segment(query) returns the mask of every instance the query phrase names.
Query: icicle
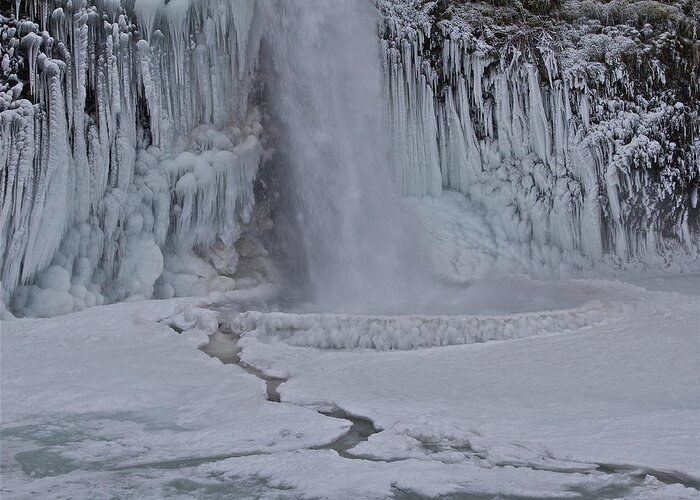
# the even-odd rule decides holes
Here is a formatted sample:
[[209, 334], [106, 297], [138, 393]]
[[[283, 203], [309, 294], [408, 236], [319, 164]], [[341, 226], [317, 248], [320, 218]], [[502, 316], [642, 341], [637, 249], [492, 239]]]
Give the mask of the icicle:
[[[11, 299], [13, 309], [24, 314], [48, 315], [135, 295], [150, 297], [163, 269], [163, 255], [182, 242], [187, 251], [209, 245], [233, 245], [250, 218], [254, 201], [253, 183], [264, 153], [257, 137], [261, 132], [255, 108], [249, 106], [261, 35], [254, 1], [240, 0], [233, 3], [205, 0], [192, 5], [189, 0], [137, 0], [125, 8], [119, 0], [80, 0], [49, 7], [49, 2], [30, 4], [30, 11], [42, 28], [25, 21], [21, 30], [9, 32], [26, 58], [30, 90], [36, 105], [20, 98], [22, 83], [0, 93], [0, 184], [5, 193], [0, 202], [0, 249], [5, 256], [0, 269], [3, 291]], [[199, 149], [192, 153], [199, 166], [172, 173], [167, 167], [192, 141]], [[10, 53], [0, 61], [3, 71], [11, 64]], [[210, 132], [206, 141], [191, 138], [203, 136], [205, 129]], [[49, 286], [53, 280], [62, 281], [58, 289]], [[72, 280], [66, 290], [63, 276]]]
[[[429, 52], [422, 47], [415, 33], [427, 31], [412, 16], [396, 15], [385, 20], [382, 47], [387, 116], [392, 132], [395, 168], [402, 178], [404, 195], [420, 196], [428, 193], [429, 151], [438, 150], [442, 187], [461, 191], [483, 211], [493, 230], [514, 241], [531, 242], [528, 251], [546, 267], [556, 268], [562, 260], [591, 267], [608, 254], [618, 263], [636, 259], [658, 259], [661, 252], [685, 247], [688, 259], [698, 258], [697, 241], [691, 245], [693, 228], [686, 214], [694, 202], [691, 185], [698, 172], [689, 172], [688, 163], [697, 164], [699, 146], [686, 139], [682, 150], [666, 142], [671, 134], [688, 134], [688, 120], [675, 118], [672, 109], [687, 109], [687, 104], [665, 103], [667, 92], [651, 100], [639, 98], [665, 83], [669, 68], [657, 57], [642, 56], [649, 81], [642, 81], [620, 59], [620, 51], [638, 49], [630, 38], [595, 34], [583, 36], [579, 53], [559, 49], [545, 32], [535, 47], [505, 43], [495, 48], [490, 37], [472, 35], [468, 21], [455, 9], [455, 19], [439, 21], [440, 32], [432, 34]], [[427, 75], [433, 102], [417, 115], [413, 111], [421, 102], [422, 75]], [[606, 63], [592, 62], [586, 68], [580, 61], [590, 57], [585, 51], [596, 45], [602, 47]], [[434, 121], [425, 116], [431, 107]]]

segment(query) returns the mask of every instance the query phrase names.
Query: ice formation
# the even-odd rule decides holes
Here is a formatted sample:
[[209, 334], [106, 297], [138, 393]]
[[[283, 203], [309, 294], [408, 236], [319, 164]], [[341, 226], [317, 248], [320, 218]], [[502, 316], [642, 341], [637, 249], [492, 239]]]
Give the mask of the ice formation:
[[[532, 260], [546, 254], [551, 263], [580, 256], [592, 263], [608, 257], [622, 263], [639, 260], [662, 264], [669, 254], [697, 256], [697, 198], [700, 152], [697, 66], [691, 63], [698, 27], [675, 6], [615, 2], [606, 6], [594, 2], [574, 3], [562, 15], [580, 16], [583, 20], [536, 26], [542, 18], [516, 19], [505, 23], [496, 21], [494, 11], [505, 17], [510, 9], [481, 5], [436, 2], [417, 7], [408, 0], [379, 1], [384, 16], [382, 46], [388, 124], [392, 133], [394, 169], [400, 173], [404, 195], [440, 195], [444, 189], [460, 191], [484, 213], [495, 236], [522, 246]], [[662, 18], [652, 27], [652, 14]], [[675, 26], [661, 16], [679, 20]]]
[[[254, 0], [232, 2], [175, 0], [47, 2], [19, 1], [13, 8], [33, 21], [2, 18], [2, 80], [0, 106], [0, 252], [3, 256], [1, 275], [4, 298], [14, 311], [45, 317], [99, 303], [135, 297], [184, 295], [199, 277], [216, 277], [220, 260], [205, 262], [206, 249], [217, 246], [232, 249], [253, 209], [253, 184], [262, 156], [260, 115], [252, 100], [261, 30], [256, 21]], [[172, 261], [177, 269], [166, 269]]]
[[[560, 300], [545, 299], [553, 310], [532, 303], [527, 310], [518, 310], [511, 297], [502, 290], [510, 284], [501, 283], [502, 302], [512, 308], [514, 312], [490, 314], [479, 313], [467, 315], [452, 311], [448, 314], [436, 314], [434, 307], [426, 314], [391, 315], [369, 314], [296, 313], [247, 311], [235, 316], [230, 323], [231, 329], [243, 335], [242, 344], [258, 341], [269, 343], [280, 342], [295, 346], [342, 349], [409, 350], [421, 348], [479, 343], [497, 340], [508, 340], [571, 331], [597, 324], [606, 319], [637, 309], [662, 312], [664, 308], [656, 303], [658, 297], [652, 293], [641, 295], [636, 287], [626, 284], [592, 280], [563, 280], [554, 286]], [[535, 282], [528, 283], [531, 292], [541, 299], [547, 296], [547, 289]], [[464, 295], [462, 291], [453, 291], [455, 296]], [[514, 281], [509, 285], [518, 287]]]
[[[243, 0], [17, 0], [2, 10], [0, 41], [0, 237], [2, 305], [19, 314], [46, 316], [128, 298], [198, 294], [252, 284], [266, 273], [247, 269], [236, 283], [240, 240], [253, 214], [259, 167], [270, 151], [261, 123], [273, 123], [277, 163], [291, 172], [277, 178], [291, 180], [292, 206], [316, 297], [345, 302], [350, 296], [370, 301], [405, 292], [415, 284], [403, 282], [427, 260], [391, 189], [398, 183], [404, 196], [437, 198], [449, 189], [466, 195], [468, 209], [482, 218], [487, 247], [462, 224], [445, 252], [464, 260], [463, 247], [478, 244], [468, 259], [497, 250], [493, 261], [511, 260], [504, 268], [516, 272], [593, 269], [602, 261], [617, 267], [637, 263], [665, 266], [698, 262], [699, 94], [697, 26], [684, 1], [660, 4], [649, 14], [626, 1], [564, 3], [558, 21], [536, 16], [483, 2], [377, 0], [379, 19], [370, 5], [344, 0], [322, 9], [322, 3]], [[251, 239], [246, 257], [263, 270], [267, 250]], [[384, 110], [391, 148], [384, 148], [380, 108]], [[435, 236], [450, 230], [442, 226], [428, 231]], [[440, 258], [447, 266], [458, 267], [452, 257]], [[257, 77], [262, 53], [265, 79]]]

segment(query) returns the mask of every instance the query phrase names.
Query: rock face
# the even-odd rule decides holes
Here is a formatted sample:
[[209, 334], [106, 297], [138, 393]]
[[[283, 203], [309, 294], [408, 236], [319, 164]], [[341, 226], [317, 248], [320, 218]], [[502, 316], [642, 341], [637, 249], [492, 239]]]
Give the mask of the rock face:
[[619, 264], [640, 260], [650, 264], [697, 257], [700, 133], [698, 7], [694, 1], [533, 1], [521, 2], [449, 0], [418, 2], [407, 0], [382, 0], [382, 48], [388, 123], [392, 132], [395, 168], [400, 172], [404, 195], [438, 195], [445, 189], [461, 191], [486, 213], [493, 231], [534, 253], [547, 254], [554, 260], [580, 255], [586, 261], [610, 260]]
[[[231, 276], [239, 264], [234, 247], [256, 205], [253, 187], [266, 151], [257, 67], [264, 30], [261, 2], [254, 0], [81, 0], [16, 1], [0, 15], [0, 245], [3, 306], [22, 314], [45, 316], [132, 297], [162, 297], [236, 286]], [[603, 259], [617, 266], [636, 261], [664, 266], [697, 261], [700, 107], [698, 8], [693, 1], [556, 1], [376, 0], [386, 114], [393, 145], [393, 163], [405, 196], [439, 195], [445, 189], [462, 192], [482, 212], [495, 236], [522, 248], [528, 259], [540, 259], [545, 266], [565, 261], [588, 266]], [[243, 283], [260, 274], [243, 270]]]

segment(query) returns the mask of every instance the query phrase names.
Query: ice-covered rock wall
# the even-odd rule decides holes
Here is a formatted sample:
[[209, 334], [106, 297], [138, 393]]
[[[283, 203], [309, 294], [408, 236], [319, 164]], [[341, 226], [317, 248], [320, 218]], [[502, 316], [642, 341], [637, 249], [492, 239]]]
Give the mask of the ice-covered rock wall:
[[665, 266], [674, 260], [697, 259], [699, 161], [700, 157], [700, 95], [698, 26], [692, 15], [692, 3], [679, 1], [677, 6], [653, 2], [617, 1], [551, 2], [563, 6], [543, 17], [529, 12], [518, 2], [489, 2], [380, 0], [383, 62], [388, 124], [393, 136], [394, 162], [406, 196], [439, 195], [445, 188], [463, 193], [484, 215], [496, 237], [521, 245], [531, 258], [555, 265], [566, 260], [586, 266], [604, 259], [619, 264], [636, 261]]
[[14, 312], [45, 316], [133, 296], [158, 297], [195, 293], [202, 279], [217, 279], [213, 287], [232, 288], [233, 280], [213, 277], [235, 271], [236, 252], [221, 251], [234, 245], [254, 206], [253, 183], [262, 158], [260, 114], [252, 101], [261, 31], [256, 14], [256, 0], [177, 0], [16, 0], [2, 19], [0, 67], [0, 247], [3, 300]]
[[[377, 119], [345, 87], [362, 89], [364, 78], [382, 78], [387, 123], [393, 146], [392, 163], [404, 195], [419, 197], [454, 190], [467, 195], [465, 209], [480, 217], [479, 232], [451, 237], [478, 243], [471, 256], [491, 251], [477, 242], [484, 235], [518, 257], [510, 270], [594, 268], [601, 260], [618, 267], [637, 262], [661, 266], [699, 262], [700, 56], [696, 2], [637, 0], [544, 0], [519, 2], [450, 0], [366, 0], [378, 6], [380, 76], [361, 68], [374, 58], [374, 43], [364, 43], [372, 27], [350, 22], [351, 3], [319, 2], [297, 11], [309, 17], [309, 26], [277, 19], [283, 26], [269, 43], [299, 42], [272, 51], [288, 68], [279, 86], [285, 88], [289, 107], [271, 105], [277, 123], [287, 124], [287, 153], [299, 162], [297, 191], [309, 213], [330, 214], [346, 206], [353, 218], [326, 217], [326, 221], [388, 219], [377, 179]], [[16, 0], [0, 6], [0, 275], [3, 306], [21, 314], [48, 316], [104, 302], [140, 297], [166, 297], [228, 289], [264, 277], [265, 251], [254, 238], [240, 239], [255, 207], [254, 182], [266, 153], [259, 96], [264, 92], [257, 71], [262, 36], [276, 25], [261, 14], [265, 5], [286, 6], [282, 0]], [[339, 252], [345, 240], [361, 246], [377, 224], [316, 224], [307, 219], [308, 265], [320, 269], [324, 250], [328, 269], [345, 253], [362, 267], [362, 252]], [[430, 205], [453, 218], [436, 231], [465, 230], [449, 195]], [[325, 108], [323, 121], [307, 115], [311, 102]], [[240, 276], [239, 256], [257, 264]], [[545, 15], [529, 10], [549, 4], [554, 7]], [[345, 73], [339, 85], [327, 76]], [[338, 44], [348, 57], [333, 57]], [[393, 243], [391, 232], [376, 230]], [[387, 257], [386, 270], [398, 260]], [[315, 242], [336, 239], [335, 246]], [[362, 45], [361, 57], [351, 53]], [[335, 191], [323, 187], [335, 181]]]

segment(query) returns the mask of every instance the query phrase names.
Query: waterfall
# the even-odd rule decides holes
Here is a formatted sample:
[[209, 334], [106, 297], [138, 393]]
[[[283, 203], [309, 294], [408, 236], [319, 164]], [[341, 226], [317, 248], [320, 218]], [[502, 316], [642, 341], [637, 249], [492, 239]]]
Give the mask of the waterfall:
[[411, 250], [416, 244], [408, 241], [405, 230], [407, 222], [400, 210], [398, 190], [392, 176], [382, 110], [383, 106], [378, 46], [376, 34], [377, 14], [370, 2], [313, 0], [280, 1], [267, 3], [268, 37], [274, 74], [271, 78], [273, 114], [279, 118], [282, 131], [279, 138], [283, 159], [280, 168], [290, 169], [297, 220], [306, 257], [313, 300], [318, 305], [333, 308], [362, 308], [391, 303], [405, 293], [405, 279], [416, 267], [409, 265]]

